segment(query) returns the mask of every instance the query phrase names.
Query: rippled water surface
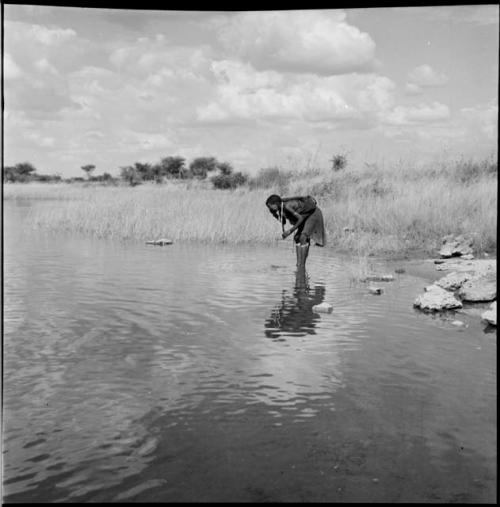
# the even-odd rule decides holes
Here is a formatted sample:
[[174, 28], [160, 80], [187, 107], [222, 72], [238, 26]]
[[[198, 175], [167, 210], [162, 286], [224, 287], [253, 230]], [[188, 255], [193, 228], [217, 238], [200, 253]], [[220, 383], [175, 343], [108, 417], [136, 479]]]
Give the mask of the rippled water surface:
[[[21, 217], [27, 208], [6, 204], [4, 211], [4, 283], [3, 444], [4, 502], [57, 501], [348, 501], [492, 502], [496, 500], [496, 332], [486, 328], [475, 315], [436, 317], [415, 311], [411, 303], [429, 281], [406, 272], [390, 283], [381, 283], [385, 292], [379, 296], [369, 295], [365, 284], [351, 282], [356, 268], [349, 259], [337, 257], [327, 250], [311, 247], [305, 281], [295, 273], [295, 255], [289, 241], [270, 247], [237, 247], [182, 244], [161, 247], [34, 233], [24, 230]], [[314, 314], [312, 306], [324, 301], [334, 305], [332, 314]], [[459, 329], [450, 323], [457, 317], [467, 325]], [[394, 273], [394, 265], [379, 268]]]

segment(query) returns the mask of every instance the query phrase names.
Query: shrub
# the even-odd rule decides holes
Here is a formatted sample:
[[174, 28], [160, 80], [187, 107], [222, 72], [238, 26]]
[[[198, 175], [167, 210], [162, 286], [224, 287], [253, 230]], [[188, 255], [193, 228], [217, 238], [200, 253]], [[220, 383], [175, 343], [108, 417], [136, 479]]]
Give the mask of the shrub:
[[198, 157], [191, 162], [189, 166], [189, 170], [191, 174], [195, 177], [199, 179], [204, 179], [207, 177], [207, 173], [213, 171], [217, 168], [217, 161], [215, 157]]
[[333, 156], [331, 160], [332, 164], [332, 170], [337, 171], [345, 168], [347, 164], [347, 154], [345, 153], [341, 153]]
[[233, 189], [243, 185], [247, 182], [247, 176], [240, 172], [230, 174], [222, 174], [214, 176], [211, 178], [214, 188], [219, 189]]

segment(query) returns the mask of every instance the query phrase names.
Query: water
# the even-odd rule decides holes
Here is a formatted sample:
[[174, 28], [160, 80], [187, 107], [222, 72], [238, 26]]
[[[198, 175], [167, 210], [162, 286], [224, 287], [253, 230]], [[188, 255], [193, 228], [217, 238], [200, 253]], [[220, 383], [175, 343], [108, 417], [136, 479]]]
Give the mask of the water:
[[[289, 240], [270, 247], [239, 247], [179, 244], [162, 247], [35, 233], [22, 228], [22, 215], [30, 209], [6, 203], [4, 225], [3, 493], [5, 502], [186, 501], [361, 501], [494, 502], [496, 498], [496, 335], [476, 317], [463, 314], [435, 317], [414, 310], [411, 303], [430, 280], [404, 272], [392, 283], [380, 283], [385, 292], [378, 297], [367, 293], [366, 285], [352, 282], [353, 263], [324, 249], [310, 247], [306, 281], [295, 275], [295, 257]], [[313, 314], [312, 306], [323, 301], [333, 304], [332, 314]], [[450, 323], [457, 317], [468, 325], [459, 329]], [[379, 266], [385, 273], [394, 266]]]

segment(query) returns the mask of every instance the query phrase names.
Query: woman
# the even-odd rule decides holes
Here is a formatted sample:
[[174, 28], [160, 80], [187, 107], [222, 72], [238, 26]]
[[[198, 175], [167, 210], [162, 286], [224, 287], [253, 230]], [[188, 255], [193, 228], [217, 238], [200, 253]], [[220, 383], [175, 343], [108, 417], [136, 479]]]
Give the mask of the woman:
[[[325, 246], [325, 232], [324, 228], [323, 215], [314, 198], [310, 196], [300, 197], [283, 197], [273, 194], [267, 198], [266, 205], [275, 218], [281, 222], [283, 230], [282, 238], [284, 239], [295, 231], [294, 240], [296, 245], [297, 261], [297, 267], [305, 267], [305, 263], [307, 258], [311, 239], [319, 246]], [[287, 220], [293, 226], [286, 232], [284, 226]]]

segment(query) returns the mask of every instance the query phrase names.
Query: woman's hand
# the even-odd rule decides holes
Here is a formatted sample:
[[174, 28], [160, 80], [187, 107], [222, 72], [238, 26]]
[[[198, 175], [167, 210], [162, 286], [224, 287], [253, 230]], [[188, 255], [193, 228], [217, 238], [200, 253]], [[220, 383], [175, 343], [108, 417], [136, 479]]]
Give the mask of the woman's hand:
[[290, 234], [290, 230], [286, 231], [287, 230], [283, 231], [282, 235], [282, 239], [286, 239]]

